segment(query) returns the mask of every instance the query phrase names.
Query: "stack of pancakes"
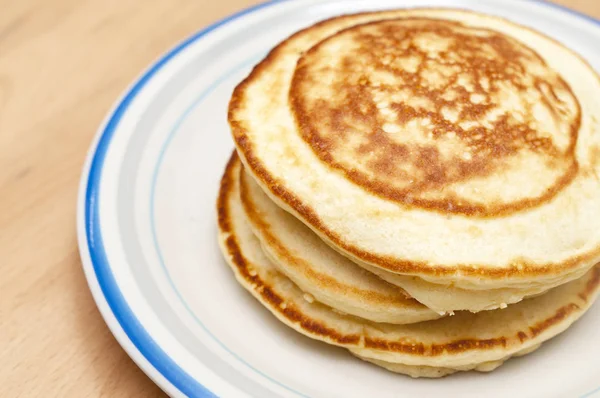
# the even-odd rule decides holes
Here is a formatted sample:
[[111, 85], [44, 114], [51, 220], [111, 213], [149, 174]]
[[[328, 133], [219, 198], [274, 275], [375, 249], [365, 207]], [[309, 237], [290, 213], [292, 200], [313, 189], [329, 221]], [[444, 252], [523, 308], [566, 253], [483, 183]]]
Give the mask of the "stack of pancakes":
[[462, 10], [412, 9], [348, 15], [330, 19], [298, 32], [277, 46], [235, 90], [230, 103], [229, 121], [236, 146], [222, 180], [218, 206], [221, 247], [239, 282], [285, 324], [312, 338], [347, 348], [352, 354], [387, 369], [412, 376], [439, 377], [462, 370], [492, 371], [510, 357], [529, 353], [570, 326], [593, 304], [600, 284], [600, 172], [600, 82], [598, 75], [581, 57], [550, 38], [506, 20]]

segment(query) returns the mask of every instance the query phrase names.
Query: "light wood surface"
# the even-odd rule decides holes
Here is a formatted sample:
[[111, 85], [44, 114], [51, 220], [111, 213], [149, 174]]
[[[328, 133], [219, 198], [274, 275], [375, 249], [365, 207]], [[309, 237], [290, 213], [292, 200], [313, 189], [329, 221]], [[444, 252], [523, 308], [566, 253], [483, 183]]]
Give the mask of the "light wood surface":
[[[219, 18], [259, 1], [248, 0], [0, 0], [0, 397], [116, 397], [161, 396], [161, 392], [131, 361], [113, 338], [95, 306], [83, 275], [76, 242], [75, 213], [78, 182], [86, 151], [99, 124], [113, 102], [143, 68], [178, 41]], [[562, 0], [562, 4], [600, 18], [600, 0]]]

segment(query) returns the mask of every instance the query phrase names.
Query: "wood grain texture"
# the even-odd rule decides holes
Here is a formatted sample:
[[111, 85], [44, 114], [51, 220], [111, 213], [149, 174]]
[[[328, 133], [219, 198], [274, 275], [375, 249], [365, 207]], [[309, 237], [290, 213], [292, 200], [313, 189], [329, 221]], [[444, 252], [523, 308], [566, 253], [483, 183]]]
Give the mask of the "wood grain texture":
[[[83, 275], [76, 243], [75, 211], [78, 182], [83, 161], [95, 131], [114, 101], [143, 68], [178, 41], [219, 18], [258, 2], [251, 0], [19, 0], [0, 0], [0, 163], [0, 324], [0, 397], [108, 397], [162, 396], [161, 392], [131, 361], [113, 338], [95, 306]], [[600, 18], [600, 2], [592, 0], [561, 0], [562, 4]]]

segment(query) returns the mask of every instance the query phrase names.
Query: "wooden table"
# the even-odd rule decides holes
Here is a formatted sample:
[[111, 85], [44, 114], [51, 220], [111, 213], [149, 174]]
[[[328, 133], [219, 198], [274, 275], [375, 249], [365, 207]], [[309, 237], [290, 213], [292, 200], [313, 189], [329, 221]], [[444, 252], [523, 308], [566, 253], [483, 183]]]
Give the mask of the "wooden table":
[[[138, 396], [161, 396], [161, 392], [134, 364], [115, 341], [96, 309], [82, 272], [76, 241], [75, 210], [78, 182], [85, 155], [96, 129], [113, 102], [144, 67], [179, 40], [221, 17], [258, 2], [253, 0], [0, 0], [0, 397], [27, 396], [37, 397]], [[600, 18], [600, 0], [561, 0], [562, 4]]]

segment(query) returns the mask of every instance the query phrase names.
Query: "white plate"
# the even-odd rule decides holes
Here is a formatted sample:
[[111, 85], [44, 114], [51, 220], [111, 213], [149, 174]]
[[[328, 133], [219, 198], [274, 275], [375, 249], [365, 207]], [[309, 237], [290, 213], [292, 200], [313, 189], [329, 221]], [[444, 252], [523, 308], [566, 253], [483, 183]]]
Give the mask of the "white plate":
[[599, 22], [547, 3], [499, 0], [405, 1], [391, 0], [355, 1], [309, 0], [269, 2], [232, 16], [209, 27], [181, 43], [148, 69], [120, 100], [99, 131], [89, 155], [81, 181], [78, 214], [78, 235], [84, 267], [94, 298], [112, 332], [132, 358], [162, 388], [172, 396], [220, 397], [435, 397], [588, 397], [600, 393], [600, 308], [598, 304], [570, 330], [525, 358], [512, 360], [490, 375], [466, 373], [439, 380], [416, 380], [384, 371], [355, 359], [342, 350], [311, 341], [279, 323], [235, 282], [232, 272], [223, 261], [216, 242], [215, 198], [222, 170], [233, 147], [226, 121], [227, 103], [233, 88], [276, 43], [295, 31], [324, 18], [343, 13], [404, 6], [456, 6], [504, 16], [553, 36], [584, 56], [600, 71], [600, 27]]

